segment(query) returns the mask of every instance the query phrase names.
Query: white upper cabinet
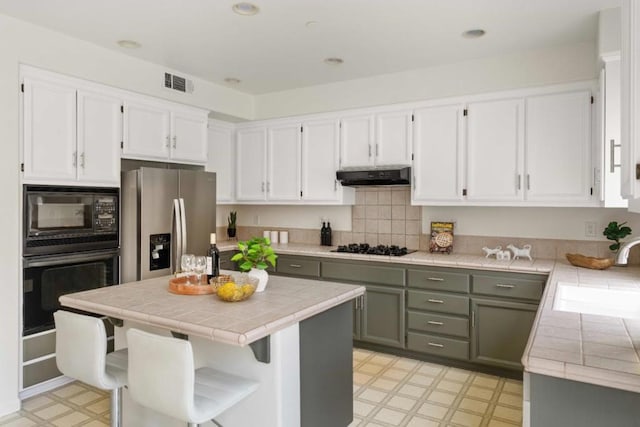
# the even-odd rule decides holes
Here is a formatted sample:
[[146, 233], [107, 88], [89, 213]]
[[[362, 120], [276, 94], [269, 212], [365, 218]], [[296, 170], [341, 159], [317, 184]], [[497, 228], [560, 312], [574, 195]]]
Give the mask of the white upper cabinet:
[[301, 170], [302, 184], [302, 200], [309, 201], [316, 201], [337, 202], [340, 198], [341, 188], [336, 179], [336, 172], [338, 167], [339, 147], [339, 120], [311, 120], [303, 123], [302, 144], [302, 166]]
[[521, 200], [523, 194], [522, 190], [523, 182], [522, 172], [523, 168], [524, 120], [524, 99], [504, 99], [469, 103], [467, 109], [467, 179], [466, 184], [468, 201], [497, 202], [508, 202]]
[[524, 182], [526, 189], [526, 200], [535, 201], [556, 202], [560, 204], [573, 204], [577, 202], [588, 202], [592, 200], [593, 184], [593, 172], [591, 158], [592, 147], [591, 140], [591, 93], [587, 91], [570, 92], [528, 97], [526, 101], [526, 168]]
[[36, 184], [77, 184], [101, 186], [118, 186], [120, 179], [120, 144], [122, 133], [121, 101], [117, 98], [105, 93], [75, 88], [72, 81], [68, 83], [49, 74], [31, 71], [23, 78], [24, 90], [23, 114], [24, 182]]
[[378, 166], [393, 165], [406, 165], [410, 164], [411, 156], [412, 134], [412, 111], [394, 111], [382, 113], [376, 115], [376, 139], [374, 152], [375, 156], [375, 164]]
[[122, 125], [121, 100], [108, 94], [79, 90], [77, 94], [77, 135], [78, 157], [78, 180], [104, 184], [118, 184], [120, 179], [120, 143], [122, 139]]
[[24, 181], [28, 183], [35, 183], [48, 180], [59, 181], [76, 181], [77, 154], [76, 131], [76, 92], [75, 88], [58, 83], [24, 76], [23, 138], [24, 142]]
[[233, 187], [234, 179], [234, 147], [234, 127], [230, 125], [211, 120], [208, 129], [208, 160], [204, 170], [216, 173], [216, 198], [218, 203], [228, 203], [233, 201], [234, 197]]
[[171, 139], [170, 130], [170, 112], [163, 104], [133, 100], [125, 100], [124, 108], [123, 146], [122, 157], [155, 160], [166, 160], [169, 156]]
[[185, 163], [205, 163], [207, 159], [207, 114], [205, 110], [192, 109], [165, 102], [143, 99], [130, 98], [124, 101], [123, 147], [122, 156], [126, 158], [148, 160], [173, 161]]
[[236, 200], [241, 201], [266, 201], [266, 151], [267, 131], [266, 127], [257, 127], [255, 128], [241, 128], [236, 131]]
[[462, 152], [464, 139], [463, 116], [464, 104], [456, 104], [418, 109], [414, 111], [414, 146], [412, 203], [419, 204], [426, 202], [433, 204], [463, 201], [463, 157]]
[[361, 116], [345, 117], [341, 119], [341, 145], [340, 168], [359, 166], [372, 166], [374, 163], [374, 115], [363, 115]]
[[296, 201], [300, 199], [300, 191], [301, 127], [299, 123], [294, 123], [270, 127], [268, 131], [267, 170], [268, 177], [266, 182], [267, 198], [272, 201]]

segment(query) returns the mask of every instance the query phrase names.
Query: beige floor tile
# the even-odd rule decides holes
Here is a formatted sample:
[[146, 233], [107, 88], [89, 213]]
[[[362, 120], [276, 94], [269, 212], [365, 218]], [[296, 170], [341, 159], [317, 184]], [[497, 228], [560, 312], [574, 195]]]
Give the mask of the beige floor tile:
[[411, 383], [422, 386], [430, 386], [435, 380], [435, 378], [430, 376], [419, 374], [415, 374], [411, 376], [410, 376], [408, 380], [409, 383]]
[[359, 385], [363, 385], [370, 381], [374, 377], [371, 375], [366, 374], [358, 372], [354, 372], [354, 383]]
[[414, 417], [410, 419], [406, 425], [406, 427], [437, 427], [439, 426], [439, 422], [434, 421], [423, 418], [422, 417], [414, 416]]
[[481, 375], [476, 375], [472, 382], [474, 385], [487, 388], [495, 389], [499, 383], [499, 379], [497, 377], [493, 377]]
[[393, 390], [399, 383], [398, 381], [382, 378], [378, 378], [371, 383], [371, 386], [380, 389], [384, 390], [389, 391]]
[[463, 398], [458, 406], [461, 409], [480, 414], [484, 414], [487, 411], [489, 404], [485, 402], [479, 400], [468, 398]]
[[22, 409], [32, 412], [44, 406], [49, 405], [55, 402], [53, 399], [44, 395], [41, 395], [28, 399], [22, 402]]
[[405, 417], [407, 415], [405, 413], [391, 409], [386, 408], [382, 408], [373, 418], [374, 420], [394, 425], [399, 425]]
[[493, 396], [494, 392], [494, 390], [479, 387], [473, 386], [472, 386], [466, 391], [466, 395], [471, 397], [478, 398], [486, 400], [490, 400]]
[[409, 374], [407, 371], [399, 369], [391, 368], [389, 368], [381, 374], [384, 377], [391, 378], [399, 381], [404, 379]]
[[364, 424], [363, 427], [387, 427], [380, 424], [373, 422], [368, 422]]
[[22, 417], [9, 421], [4, 421], [0, 420], [0, 424], [4, 427], [31, 427], [36, 426], [39, 424], [38, 423], [29, 419], [24, 417]]
[[457, 424], [467, 427], [479, 427], [482, 422], [482, 417], [477, 415], [461, 411], [457, 411], [452, 415], [451, 421]]
[[376, 407], [375, 405], [356, 400], [354, 403], [353, 408], [354, 414], [359, 416], [364, 417], [368, 416]]
[[97, 414], [101, 414], [106, 412], [109, 410], [110, 402], [108, 398], [106, 398], [85, 407], [87, 409], [92, 412]]
[[410, 411], [417, 404], [417, 400], [405, 397], [399, 396], [393, 396], [386, 404], [386, 406], [401, 409], [406, 411]]
[[53, 391], [54, 395], [64, 399], [69, 398], [69, 397], [87, 390], [77, 382], [75, 382]]
[[71, 427], [79, 425], [82, 422], [86, 421], [90, 419], [90, 417], [80, 412], [73, 412], [60, 418], [55, 419], [51, 423], [57, 427]]
[[435, 402], [440, 404], [450, 406], [454, 401], [457, 395], [449, 393], [438, 391], [433, 391], [428, 396], [427, 400], [431, 402]]
[[[99, 420], [93, 420], [88, 423], [82, 425], [82, 427], [109, 427], [109, 425], [107, 422], [103, 422]], [[354, 427], [358, 425], [356, 424], [354, 424]]]
[[449, 410], [449, 408], [445, 406], [438, 405], [430, 403], [423, 403], [418, 410], [418, 414], [426, 416], [432, 418], [442, 420], [445, 416]]
[[463, 385], [462, 383], [454, 382], [446, 380], [440, 380], [436, 386], [437, 389], [449, 391], [455, 393], [459, 393], [462, 389]]
[[370, 361], [371, 362], [383, 365], [387, 365], [394, 361], [394, 357], [381, 354], [377, 354], [371, 358]]
[[34, 412], [35, 415], [45, 420], [50, 420], [63, 414], [69, 412], [73, 410], [72, 408], [63, 404], [57, 403], [56, 404], [49, 406]]
[[401, 369], [409, 371], [413, 369], [417, 366], [418, 366], [419, 362], [414, 360], [403, 358], [399, 359], [393, 363], [394, 368]]
[[83, 406], [89, 403], [97, 400], [105, 396], [90, 390], [70, 398], [68, 400], [76, 405]]
[[491, 418], [489, 422], [487, 427], [512, 427], [516, 426], [520, 427], [521, 425], [520, 423], [516, 424], [514, 424]]
[[424, 394], [427, 390], [427, 388], [414, 385], [410, 384], [406, 384], [402, 386], [397, 390], [398, 395], [399, 394], [406, 395], [418, 398], [424, 395]]
[[510, 422], [514, 422], [518, 423], [522, 421], [522, 411], [518, 409], [514, 409], [505, 407], [500, 405], [497, 405], [493, 413], [493, 418], [497, 418], [506, 420]]
[[503, 391], [510, 393], [522, 395], [523, 393], [523, 389], [522, 382], [518, 382], [510, 380], [506, 380], [504, 385], [503, 387]]
[[444, 369], [444, 367], [425, 363], [425, 364], [418, 369], [418, 372], [432, 376], [437, 376], [441, 374]]
[[357, 398], [374, 402], [379, 403], [386, 398], [388, 394], [384, 392], [378, 390], [374, 390], [369, 388], [365, 388], [358, 396]]
[[508, 393], [501, 393], [499, 397], [498, 398], [498, 402], [505, 405], [520, 408], [522, 408], [522, 396]]
[[366, 363], [358, 368], [357, 371], [363, 373], [374, 375], [378, 374], [385, 368], [382, 366], [377, 364], [371, 363]]
[[444, 376], [445, 379], [452, 381], [460, 382], [464, 383], [465, 382], [470, 378], [471, 374], [469, 371], [462, 370], [450, 368], [451, 369], [448, 369]]

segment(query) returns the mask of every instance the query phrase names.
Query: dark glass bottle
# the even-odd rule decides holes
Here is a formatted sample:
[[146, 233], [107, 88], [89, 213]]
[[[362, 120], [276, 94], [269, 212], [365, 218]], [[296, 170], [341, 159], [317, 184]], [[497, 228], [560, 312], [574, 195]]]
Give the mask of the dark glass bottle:
[[320, 236], [321, 234], [321, 245], [326, 245], [326, 239], [327, 229], [325, 221], [324, 223], [323, 221]]
[[220, 255], [219, 250], [216, 245], [216, 233], [210, 233], [210, 247], [207, 254], [207, 275], [208, 283], [211, 279], [211, 278], [219, 276], [220, 272]]
[[326, 235], [325, 245], [330, 246], [332, 245], [332, 230], [330, 224], [330, 222], [327, 222]]

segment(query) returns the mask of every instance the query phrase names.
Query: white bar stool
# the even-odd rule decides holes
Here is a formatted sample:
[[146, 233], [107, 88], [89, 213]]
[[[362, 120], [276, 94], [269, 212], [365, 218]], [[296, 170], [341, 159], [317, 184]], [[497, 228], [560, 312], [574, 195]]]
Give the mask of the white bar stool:
[[147, 333], [136, 329], [130, 329], [126, 332], [129, 351], [129, 374], [128, 388], [131, 396], [137, 403], [163, 414], [188, 423], [188, 427], [193, 427], [210, 420], [220, 426], [213, 418], [220, 414], [254, 392], [259, 386], [258, 382], [205, 367], [194, 369], [193, 349], [189, 341]]
[[105, 328], [102, 320], [95, 317], [60, 310], [54, 313], [54, 317], [56, 328], [56, 362], [59, 370], [65, 375], [101, 389], [111, 391], [110, 410], [111, 427], [118, 427], [122, 426], [121, 410], [122, 406], [122, 387], [126, 385], [127, 379], [127, 350], [120, 350], [107, 354], [107, 340]]

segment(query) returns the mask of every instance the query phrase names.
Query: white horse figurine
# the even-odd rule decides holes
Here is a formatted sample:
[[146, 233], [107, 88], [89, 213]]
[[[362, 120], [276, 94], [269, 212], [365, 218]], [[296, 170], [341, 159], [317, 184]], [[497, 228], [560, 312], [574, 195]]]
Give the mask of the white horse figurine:
[[521, 257], [527, 257], [531, 262], [532, 260], [530, 253], [532, 247], [530, 244], [524, 245], [522, 249], [516, 247], [512, 244], [510, 244], [506, 247], [512, 251], [514, 256], [513, 259], [518, 259]]
[[488, 258], [492, 255], [497, 255], [502, 249], [502, 247], [500, 246], [495, 247], [497, 248], [492, 249], [485, 246], [481, 249], [485, 252], [486, 256], [484, 257]]

